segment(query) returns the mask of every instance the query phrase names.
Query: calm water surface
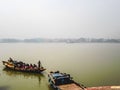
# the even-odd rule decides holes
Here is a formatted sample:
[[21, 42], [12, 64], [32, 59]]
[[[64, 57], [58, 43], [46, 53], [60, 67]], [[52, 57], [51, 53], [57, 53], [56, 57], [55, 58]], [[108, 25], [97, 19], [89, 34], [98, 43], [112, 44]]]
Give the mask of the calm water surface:
[[[92, 86], [111, 85], [120, 85], [120, 44], [102, 44], [98, 43], [90, 44], [68, 44], [44, 43], [44, 44], [39, 43], [35, 44], [29, 43], [19, 43], [13, 44], [1, 43], [0, 46], [0, 89], [1, 87], [5, 87], [11, 90], [52, 90], [49, 86], [47, 79], [47, 74], [49, 71], [53, 71], [60, 70], [58, 71], [69, 73], [74, 79], [76, 81], [83, 84], [88, 87], [88, 86]], [[16, 60], [20, 60], [23, 61], [27, 63], [37, 63], [39, 59], [40, 61], [41, 59], [42, 64], [47, 70], [41, 74], [32, 74], [17, 72], [12, 71], [4, 70], [4, 66], [2, 64], [2, 60], [7, 60], [10, 56]]]

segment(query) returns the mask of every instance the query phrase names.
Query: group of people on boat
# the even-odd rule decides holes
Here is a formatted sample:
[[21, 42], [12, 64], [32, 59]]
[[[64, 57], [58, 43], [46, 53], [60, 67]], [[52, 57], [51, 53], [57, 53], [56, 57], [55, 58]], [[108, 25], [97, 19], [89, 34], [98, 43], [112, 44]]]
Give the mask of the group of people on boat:
[[10, 57], [8, 60], [8, 62], [12, 63], [14, 65], [14, 69], [23, 70], [39, 70], [44, 68], [41, 66], [41, 62], [39, 61], [38, 60], [38, 65], [34, 64], [30, 64], [22, 62], [23, 61], [18, 61], [14, 60]]

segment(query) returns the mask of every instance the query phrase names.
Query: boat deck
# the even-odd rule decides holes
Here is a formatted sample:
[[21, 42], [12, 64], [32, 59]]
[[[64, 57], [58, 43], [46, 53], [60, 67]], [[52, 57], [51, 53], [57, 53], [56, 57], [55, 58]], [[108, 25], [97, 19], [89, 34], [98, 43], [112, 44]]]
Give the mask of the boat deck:
[[83, 89], [79, 87], [79, 86], [74, 83], [70, 84], [63, 85], [57, 86], [61, 89], [59, 90], [83, 90]]

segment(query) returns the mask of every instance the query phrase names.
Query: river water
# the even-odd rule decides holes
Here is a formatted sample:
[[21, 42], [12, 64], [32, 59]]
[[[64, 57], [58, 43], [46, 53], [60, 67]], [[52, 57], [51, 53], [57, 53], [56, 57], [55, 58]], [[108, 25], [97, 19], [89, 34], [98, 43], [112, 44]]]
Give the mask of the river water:
[[[76, 82], [81, 83], [88, 87], [93, 86], [113, 85], [120, 85], [120, 44], [108, 43], [81, 43], [77, 44], [55, 43], [9, 43], [1, 43], [0, 46], [0, 88], [8, 88], [8, 90], [52, 90], [52, 89], [49, 85], [47, 76], [48, 72], [58, 70], [62, 72], [69, 73], [73, 78]], [[36, 74], [24, 73], [6, 70], [4, 70], [4, 66], [2, 64], [2, 60], [8, 60], [9, 56], [16, 60], [21, 61], [23, 61], [27, 63], [36, 63], [37, 65], [38, 60], [40, 60], [42, 64], [47, 70], [42, 73], [43, 74]]]

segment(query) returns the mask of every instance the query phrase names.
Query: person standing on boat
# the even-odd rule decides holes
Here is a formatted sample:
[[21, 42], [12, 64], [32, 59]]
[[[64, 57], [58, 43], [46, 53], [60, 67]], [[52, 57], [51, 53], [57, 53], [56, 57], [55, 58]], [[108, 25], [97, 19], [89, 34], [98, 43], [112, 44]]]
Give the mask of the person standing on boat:
[[40, 59], [38, 62], [38, 67], [40, 70], [41, 64]]
[[13, 60], [10, 56], [9, 61], [12, 62], [13, 62]]

